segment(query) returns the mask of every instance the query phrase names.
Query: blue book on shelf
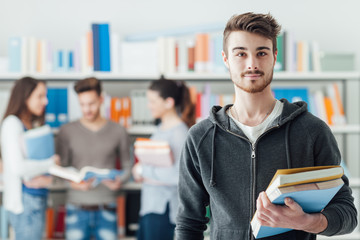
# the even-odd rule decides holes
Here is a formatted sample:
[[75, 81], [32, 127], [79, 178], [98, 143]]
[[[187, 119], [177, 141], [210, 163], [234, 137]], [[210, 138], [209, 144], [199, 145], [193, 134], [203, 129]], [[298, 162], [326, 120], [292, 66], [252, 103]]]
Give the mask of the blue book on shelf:
[[68, 115], [68, 92], [67, 88], [60, 88], [56, 89], [56, 120], [58, 127], [66, 123], [68, 123], [69, 120]]
[[99, 38], [99, 24], [92, 24], [93, 43], [93, 57], [94, 71], [99, 71], [101, 70], [100, 65], [100, 55]]
[[58, 53], [58, 69], [63, 69], [64, 67], [64, 56], [63, 56], [64, 54], [62, 50], [59, 50]]
[[40, 127], [32, 129], [31, 129], [25, 132], [23, 137], [24, 139], [24, 146], [26, 155], [28, 159], [41, 160], [49, 158], [54, 155], [55, 152], [54, 147], [54, 136], [49, 125], [45, 125]]
[[55, 128], [59, 127], [59, 125], [57, 119], [57, 102], [59, 101], [57, 98], [57, 92], [56, 88], [48, 88], [47, 92], [48, 104], [46, 107], [45, 116], [45, 121], [50, 127]]
[[[309, 213], [314, 213], [321, 212], [327, 205], [339, 190], [340, 190], [344, 183], [341, 178], [333, 180], [315, 183], [311, 183], [294, 186], [279, 188], [276, 189], [270, 193], [266, 192], [270, 201], [275, 204], [284, 205], [284, 201], [287, 197], [291, 198], [296, 202], [302, 207], [304, 212]], [[285, 228], [276, 228], [265, 226], [260, 225], [260, 224], [255, 217], [251, 223], [253, 233], [256, 239], [261, 238], [267, 237], [280, 234], [286, 232], [290, 231], [293, 229]], [[303, 190], [308, 188], [310, 190]]]
[[309, 106], [309, 92], [307, 88], [295, 87], [273, 87], [272, 90], [276, 99], [280, 99], [284, 98], [291, 102], [291, 103], [299, 101], [305, 101]]
[[74, 68], [74, 55], [73, 51], [69, 51], [68, 60], [68, 69], [71, 70]]
[[21, 49], [22, 41], [21, 37], [13, 37], [9, 39], [9, 53], [8, 51], [9, 57], [9, 71], [12, 72], [21, 72]]
[[100, 58], [99, 56], [100, 62], [100, 71], [109, 71], [111, 70], [110, 61], [110, 39], [109, 24], [100, 24], [98, 25], [99, 33], [99, 52]]

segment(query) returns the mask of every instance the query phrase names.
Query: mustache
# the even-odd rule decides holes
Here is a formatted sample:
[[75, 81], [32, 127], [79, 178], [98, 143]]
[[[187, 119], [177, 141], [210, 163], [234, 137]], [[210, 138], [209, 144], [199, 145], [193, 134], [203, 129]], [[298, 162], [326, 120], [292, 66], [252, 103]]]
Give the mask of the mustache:
[[242, 73], [241, 72], [241, 77], [243, 77], [247, 74], [258, 74], [262, 76], [264, 75], [264, 72], [260, 70], [257, 70], [253, 71], [246, 71]]

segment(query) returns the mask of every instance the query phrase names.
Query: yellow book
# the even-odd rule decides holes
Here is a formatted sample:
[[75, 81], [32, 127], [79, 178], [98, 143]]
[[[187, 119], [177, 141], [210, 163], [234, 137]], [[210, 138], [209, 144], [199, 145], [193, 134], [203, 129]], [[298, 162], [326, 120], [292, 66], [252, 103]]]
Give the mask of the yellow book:
[[284, 169], [280, 169], [276, 172], [267, 189], [268, 192], [276, 188], [281, 187], [297, 185], [307, 183], [316, 182], [327, 181], [342, 177], [344, 173], [343, 168], [337, 165], [333, 165], [329, 166], [321, 166], [298, 168]]

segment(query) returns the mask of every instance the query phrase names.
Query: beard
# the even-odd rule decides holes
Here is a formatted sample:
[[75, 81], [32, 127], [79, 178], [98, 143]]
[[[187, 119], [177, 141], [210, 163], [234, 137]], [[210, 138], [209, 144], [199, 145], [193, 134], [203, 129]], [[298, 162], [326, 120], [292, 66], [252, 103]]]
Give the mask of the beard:
[[90, 122], [92, 122], [96, 120], [100, 115], [100, 110], [97, 111], [93, 113], [88, 114], [84, 114], [85, 119]]
[[[273, 70], [267, 77], [264, 72], [259, 70], [254, 70], [256, 71], [250, 71], [242, 72], [240, 75], [240, 81], [236, 81], [236, 79], [234, 79], [230, 70], [230, 75], [233, 82], [237, 87], [248, 93], [257, 93], [261, 92], [272, 82], [273, 76]], [[259, 80], [250, 80], [251, 84], [248, 84], [251, 86], [246, 86], [244, 83], [243, 85], [241, 79], [243, 79], [246, 74], [260, 74], [264, 79], [265, 80], [261, 82], [259, 86], [255, 83]]]

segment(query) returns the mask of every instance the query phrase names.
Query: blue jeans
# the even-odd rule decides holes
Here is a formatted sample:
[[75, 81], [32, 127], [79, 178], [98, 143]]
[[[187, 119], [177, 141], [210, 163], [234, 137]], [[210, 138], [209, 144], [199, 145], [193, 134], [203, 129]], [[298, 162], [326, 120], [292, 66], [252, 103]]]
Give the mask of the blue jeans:
[[[116, 210], [107, 210], [103, 209], [97, 210], [85, 210], [75, 205], [67, 204], [66, 209], [66, 239], [71, 240], [88, 240], [94, 238], [97, 240], [117, 240], [117, 217]], [[114, 202], [113, 206], [115, 209], [116, 205]]]
[[39, 196], [31, 195], [23, 192], [23, 201], [24, 211], [20, 214], [15, 214], [11, 212], [8, 212], [9, 219], [10, 223], [13, 228], [15, 232], [15, 236], [16, 240], [41, 240], [43, 236], [44, 232], [45, 218], [45, 214], [47, 203], [47, 196]]
[[174, 233], [175, 225], [170, 222], [169, 215], [169, 203], [167, 206], [166, 212], [163, 214], [156, 214], [152, 213], [144, 215], [140, 220], [140, 224], [139, 229], [137, 235], [137, 239], [140, 240], [174, 240]]

